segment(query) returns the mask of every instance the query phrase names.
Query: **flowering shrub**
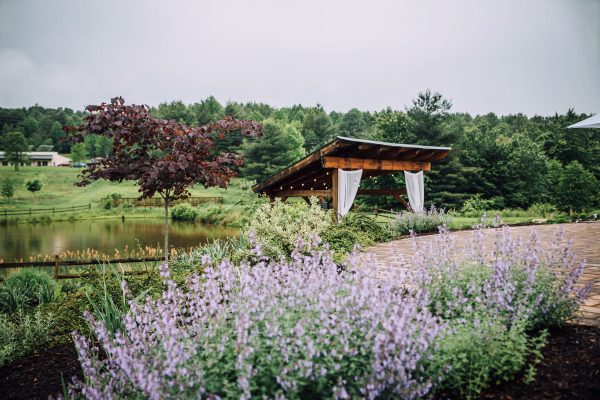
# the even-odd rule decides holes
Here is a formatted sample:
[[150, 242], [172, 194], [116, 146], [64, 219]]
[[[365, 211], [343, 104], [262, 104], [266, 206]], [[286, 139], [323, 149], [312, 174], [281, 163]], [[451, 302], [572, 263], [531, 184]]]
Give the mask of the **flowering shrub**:
[[244, 261], [237, 266], [228, 261], [213, 263], [207, 253], [202, 257], [203, 275], [192, 274], [183, 286], [175, 283], [167, 266], [160, 266], [166, 289], [159, 298], [129, 302], [130, 309], [123, 317], [122, 329], [111, 333], [103, 321], [86, 314], [101, 350], [95, 347], [82, 334], [73, 334], [86, 380], [70, 386], [70, 395], [76, 398], [254, 398], [418, 398], [433, 395], [455, 395], [461, 398], [474, 398], [493, 381], [509, 380], [525, 369], [525, 378], [532, 379], [547, 333], [543, 328], [562, 323], [570, 317], [588, 290], [575, 284], [582, 274], [584, 264], [575, 264], [570, 249], [559, 242], [543, 253], [536, 235], [526, 242], [509, 237], [507, 230], [499, 230], [494, 253], [483, 251], [483, 230], [476, 231], [466, 247], [461, 247], [443, 228], [441, 234], [417, 249], [417, 253], [400, 279], [378, 279], [374, 260], [353, 252], [341, 270], [333, 261], [329, 250], [317, 251], [316, 234], [308, 247], [300, 240], [289, 258], [265, 259], [260, 252], [260, 245], [252, 251], [253, 262]]
[[102, 322], [87, 315], [106, 356], [103, 360], [84, 336], [74, 335], [86, 380], [71, 387], [71, 395], [89, 398], [190, 398], [194, 397], [249, 398], [367, 398], [386, 397], [410, 399], [425, 396], [432, 388], [432, 379], [424, 375], [423, 364], [433, 349], [432, 344], [443, 329], [443, 324], [426, 309], [423, 296], [404, 296], [400, 287], [392, 282], [379, 282], [365, 256], [351, 255], [346, 272], [340, 272], [327, 251], [302, 255], [296, 251], [290, 261], [260, 262], [253, 266], [243, 263], [237, 267], [226, 261], [215, 267], [208, 265], [203, 276], [193, 275], [185, 287], [179, 287], [170, 279], [168, 269], [161, 268], [168, 287], [159, 300], [148, 299], [141, 306], [131, 301], [131, 310], [124, 318], [124, 331], [112, 336]]
[[259, 207], [250, 223], [244, 228], [243, 235], [253, 235], [256, 242], [261, 245], [263, 254], [270, 257], [286, 256], [290, 255], [294, 249], [298, 236], [307, 243], [314, 234], [320, 236], [326, 228], [332, 224], [331, 214], [320, 207], [316, 198], [312, 197], [309, 205], [303, 203], [284, 203], [278, 200], [271, 204], [265, 204]]
[[450, 372], [446, 374], [442, 387], [458, 392], [462, 398], [475, 396], [493, 380], [509, 380], [526, 366], [528, 358], [532, 356], [534, 364], [530, 365], [530, 376], [534, 373], [534, 365], [547, 334], [543, 330], [536, 336], [531, 336], [534, 328], [543, 328], [561, 324], [571, 317], [585, 296], [587, 289], [574, 286], [583, 273], [584, 263], [576, 264], [569, 245], [563, 247], [561, 234], [557, 235], [555, 243], [543, 252], [539, 239], [534, 231], [528, 241], [512, 238], [506, 227], [497, 232], [494, 252], [485, 253], [483, 247], [484, 229], [478, 229], [467, 247], [461, 247], [445, 229], [431, 241], [418, 249], [411, 271], [414, 284], [428, 294], [430, 311], [448, 321], [448, 328], [440, 338], [440, 345], [430, 364], [432, 371], [439, 372], [450, 367]]
[[452, 216], [444, 212], [444, 209], [437, 209], [433, 206], [431, 209], [418, 213], [408, 211], [399, 213], [396, 218], [396, 220], [390, 223], [390, 228], [397, 236], [410, 234], [412, 232], [416, 233], [425, 232], [436, 232], [440, 226], [448, 226], [452, 220]]

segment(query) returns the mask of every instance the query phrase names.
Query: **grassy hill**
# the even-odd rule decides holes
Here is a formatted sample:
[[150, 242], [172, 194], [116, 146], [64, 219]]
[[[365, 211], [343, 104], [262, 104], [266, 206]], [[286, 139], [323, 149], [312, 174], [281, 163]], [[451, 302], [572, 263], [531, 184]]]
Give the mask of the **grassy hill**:
[[[78, 187], [74, 186], [80, 170], [75, 168], [49, 167], [21, 167], [20, 172], [15, 172], [13, 167], [0, 167], [0, 180], [7, 176], [12, 180], [15, 191], [14, 196], [8, 203], [3, 197], [0, 201], [0, 209], [19, 210], [26, 210], [32, 208], [67, 207], [91, 204], [93, 211], [97, 214], [111, 215], [116, 213], [103, 211], [100, 206], [103, 199], [113, 193], [118, 193], [123, 197], [135, 197], [139, 196], [135, 182], [116, 183], [105, 181], [98, 181], [86, 187]], [[228, 189], [212, 188], [206, 189], [200, 185], [191, 189], [192, 196], [222, 196], [224, 205], [233, 205], [241, 201], [248, 202], [258, 198], [251, 190], [251, 182], [241, 179], [233, 178]], [[25, 189], [24, 184], [25, 180], [36, 176], [42, 176], [45, 184], [41, 191], [33, 194]], [[128, 210], [126, 214], [146, 214], [156, 211], [157, 216], [163, 211], [159, 209], [147, 210], [133, 208]]]

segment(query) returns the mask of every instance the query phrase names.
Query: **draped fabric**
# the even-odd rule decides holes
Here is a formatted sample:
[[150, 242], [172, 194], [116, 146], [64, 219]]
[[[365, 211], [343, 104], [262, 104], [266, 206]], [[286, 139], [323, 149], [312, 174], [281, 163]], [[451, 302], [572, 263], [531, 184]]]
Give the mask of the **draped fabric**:
[[423, 171], [416, 173], [411, 173], [404, 170], [405, 179], [406, 183], [407, 193], [409, 200], [410, 205], [413, 212], [421, 213], [424, 208], [424, 180]]
[[360, 184], [362, 173], [362, 169], [350, 171], [345, 171], [341, 169], [338, 169], [338, 221], [342, 217], [347, 214], [351, 207], [356, 196]]

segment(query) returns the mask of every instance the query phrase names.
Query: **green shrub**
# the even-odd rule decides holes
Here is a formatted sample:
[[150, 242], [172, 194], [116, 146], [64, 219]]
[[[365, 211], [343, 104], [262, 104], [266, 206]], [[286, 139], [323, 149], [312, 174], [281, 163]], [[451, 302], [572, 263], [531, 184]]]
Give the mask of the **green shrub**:
[[389, 240], [393, 238], [393, 233], [385, 226], [378, 224], [375, 218], [369, 215], [359, 212], [351, 212], [345, 216], [340, 223], [335, 223], [328, 226], [321, 235], [322, 242], [329, 244], [329, 248], [335, 252], [334, 259], [337, 262], [343, 261], [346, 255], [349, 253], [358, 245], [363, 248], [374, 244], [378, 242]]
[[541, 216], [545, 218], [556, 212], [557, 210], [555, 206], [551, 204], [545, 203], [536, 203], [532, 205], [531, 205], [528, 210], [531, 216]]
[[[124, 315], [129, 311], [129, 302], [132, 297], [123, 274], [112, 265], [103, 269], [99, 279], [94, 284], [90, 286], [91, 291], [85, 292], [92, 314], [96, 320], [103, 322], [109, 333], [113, 335], [118, 331], [122, 331], [124, 326], [123, 319]], [[135, 300], [138, 301], [151, 291], [151, 287], [139, 293]]]
[[441, 377], [442, 382], [438, 390], [451, 393], [457, 398], [477, 398], [482, 390], [486, 389], [492, 382], [497, 383], [509, 381], [529, 363], [525, 376], [533, 376], [536, 364], [541, 360], [541, 349], [545, 345], [547, 337], [546, 330], [532, 337], [527, 334], [522, 324], [516, 324], [507, 328], [504, 322], [488, 318], [471, 320], [451, 325], [446, 334], [438, 340], [438, 346], [429, 361], [427, 374]]
[[171, 212], [171, 216], [174, 221], [194, 221], [198, 218], [199, 214], [198, 210], [187, 203], [181, 203], [172, 208]]
[[44, 272], [27, 269], [23, 269], [8, 277], [2, 287], [0, 287], [0, 310], [8, 313], [12, 313], [18, 310], [39, 305], [40, 304], [48, 303], [54, 300], [56, 284], [52, 278]]
[[29, 354], [36, 350], [43, 348], [48, 344], [52, 333], [52, 329], [55, 324], [51, 314], [44, 314], [40, 310], [36, 310], [33, 314], [27, 314], [19, 312], [11, 317], [0, 313], [0, 367], [5, 364], [11, 361]]
[[493, 197], [489, 199], [483, 199], [480, 194], [476, 194], [476, 195], [466, 200], [461, 209], [461, 214], [468, 216], [467, 214], [477, 214], [477, 216], [480, 216], [482, 211], [485, 211], [501, 209], [504, 207], [504, 199], [501, 197]]
[[305, 203], [284, 203], [278, 200], [271, 204], [265, 204], [258, 208], [252, 220], [243, 230], [242, 234], [252, 238], [262, 246], [263, 254], [270, 257], [289, 256], [296, 246], [298, 238], [308, 243], [314, 235], [320, 236], [332, 223], [331, 212], [323, 210], [318, 203], [317, 199], [312, 197], [309, 206]]
[[449, 226], [452, 220], [452, 216], [445, 213], [443, 209], [438, 210], [434, 208], [421, 213], [405, 212], [400, 212], [394, 221], [390, 223], [390, 230], [397, 236], [413, 233], [436, 232], [440, 226]]
[[565, 213], [557, 213], [547, 220], [547, 223], [555, 224], [560, 223], [567, 223], [571, 222], [571, 217]]
[[223, 216], [225, 212], [223, 206], [219, 204], [208, 204], [198, 208], [198, 221], [208, 224], [219, 224], [222, 222]]

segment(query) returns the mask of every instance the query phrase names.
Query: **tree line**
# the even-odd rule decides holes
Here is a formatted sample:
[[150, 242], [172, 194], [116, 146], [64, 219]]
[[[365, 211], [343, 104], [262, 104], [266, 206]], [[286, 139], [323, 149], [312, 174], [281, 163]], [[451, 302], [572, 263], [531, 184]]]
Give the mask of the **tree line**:
[[[589, 210], [600, 206], [599, 184], [600, 178], [600, 135], [596, 129], [570, 129], [566, 127], [589, 116], [570, 109], [563, 114], [529, 117], [523, 114], [499, 116], [493, 113], [474, 115], [452, 111], [452, 102], [440, 94], [428, 90], [419, 94], [402, 111], [388, 108], [375, 112], [362, 111], [354, 108], [347, 112], [327, 111], [320, 105], [310, 107], [299, 105], [278, 108], [262, 103], [240, 103], [231, 101], [223, 105], [212, 96], [192, 105], [177, 101], [160, 104], [149, 111], [153, 116], [191, 126], [205, 125], [227, 116], [258, 121], [264, 125], [264, 137], [260, 140], [248, 140], [238, 132], [230, 133], [216, 143], [216, 151], [243, 152], [246, 161], [239, 172], [243, 177], [260, 181], [339, 136], [412, 144], [451, 146], [452, 150], [446, 159], [433, 165], [426, 178], [427, 202], [444, 208], [460, 208], [466, 200], [478, 196], [494, 208], [526, 208], [536, 203], [549, 203], [566, 210]], [[64, 141], [63, 125], [79, 125], [86, 113], [65, 108], [51, 109], [35, 106], [27, 108], [13, 109], [0, 108], [0, 142], [5, 148], [9, 133], [21, 133], [32, 150], [48, 145], [63, 153], [74, 153], [79, 158], [110, 155], [111, 143], [103, 136], [87, 135], [85, 142], [73, 149]], [[375, 178], [365, 184], [374, 187], [396, 187], [403, 184], [403, 176], [399, 175]]]

